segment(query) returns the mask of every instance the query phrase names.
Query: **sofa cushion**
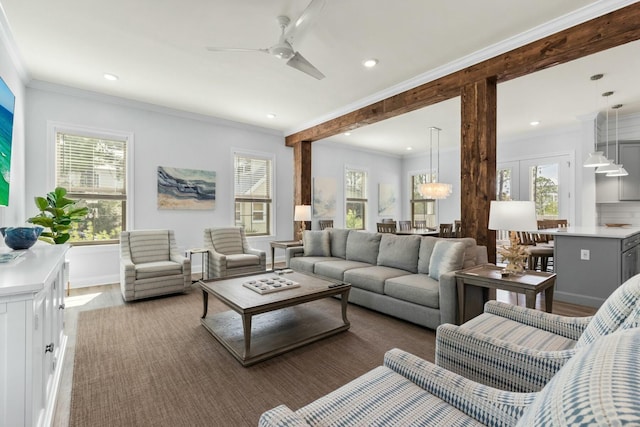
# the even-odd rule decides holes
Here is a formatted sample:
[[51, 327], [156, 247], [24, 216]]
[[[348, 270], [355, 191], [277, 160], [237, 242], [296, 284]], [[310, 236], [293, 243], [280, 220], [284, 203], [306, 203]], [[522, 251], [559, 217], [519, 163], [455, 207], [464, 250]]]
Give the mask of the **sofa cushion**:
[[439, 308], [439, 282], [424, 274], [412, 274], [389, 279], [385, 282], [384, 293], [389, 296], [398, 299], [433, 308]]
[[359, 261], [373, 265], [377, 264], [377, 260], [381, 235], [377, 233], [361, 232], [350, 232], [347, 239], [346, 252], [346, 260]]
[[182, 275], [182, 264], [171, 261], [157, 261], [155, 262], [151, 262], [136, 264], [135, 269], [136, 275], [136, 279], [141, 279], [161, 277], [173, 274]]
[[421, 240], [419, 236], [399, 236], [392, 234], [386, 233], [381, 236], [377, 261], [377, 265], [398, 268], [413, 273], [417, 273], [418, 269], [418, 257], [420, 244]]
[[384, 293], [385, 280], [395, 277], [406, 275], [407, 271], [394, 268], [381, 266], [369, 266], [367, 267], [352, 269], [344, 272], [343, 281], [350, 283], [354, 287], [362, 289], [380, 294]]
[[329, 234], [328, 230], [318, 231], [305, 230], [303, 234], [303, 240], [304, 256], [314, 256], [327, 257], [331, 256], [330, 247]]
[[216, 252], [227, 255], [234, 254], [243, 254], [243, 244], [241, 231], [239, 227], [231, 227], [233, 228], [222, 229], [218, 229], [211, 233], [212, 242]]
[[260, 265], [260, 257], [256, 255], [250, 254], [234, 254], [226, 256], [226, 264], [227, 268], [235, 268], [239, 267], [256, 265]]
[[314, 273], [323, 276], [338, 280], [343, 280], [344, 274], [347, 271], [356, 268], [370, 267], [370, 264], [357, 261], [352, 261], [339, 259], [337, 260], [330, 260], [319, 262], [314, 265]]
[[289, 259], [289, 268], [298, 271], [303, 272], [314, 273], [314, 267], [316, 263], [326, 261], [337, 260], [341, 260], [340, 258], [328, 257], [313, 257], [297, 256]]
[[351, 230], [347, 229], [338, 229], [332, 228], [327, 230], [329, 230], [330, 238], [330, 248], [332, 256], [337, 257], [344, 259], [346, 258], [346, 252], [347, 240], [349, 233], [350, 235]]
[[439, 240], [435, 244], [429, 265], [429, 276], [434, 279], [438, 280], [442, 274], [461, 269], [463, 264], [465, 245], [461, 242], [445, 240]]
[[153, 262], [168, 261], [170, 258], [170, 250], [169, 233], [165, 230], [139, 230], [134, 233], [129, 233], [129, 245], [131, 254], [131, 258], [134, 264]]
[[429, 267], [430, 261], [434, 247], [437, 241], [441, 240], [435, 237], [429, 236], [421, 237], [421, 241], [419, 250], [418, 269], [418, 273], [427, 274], [429, 273]]
[[475, 238], [450, 238], [444, 239], [448, 241], [462, 242], [465, 246], [462, 268], [466, 268], [471, 267], [477, 264], [477, 244]]

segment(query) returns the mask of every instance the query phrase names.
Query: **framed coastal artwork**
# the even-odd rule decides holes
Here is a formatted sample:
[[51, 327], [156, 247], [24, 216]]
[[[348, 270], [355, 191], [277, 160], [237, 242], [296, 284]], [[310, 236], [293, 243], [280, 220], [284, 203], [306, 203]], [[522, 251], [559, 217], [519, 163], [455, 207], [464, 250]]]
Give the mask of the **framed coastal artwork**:
[[9, 198], [10, 177], [13, 125], [14, 117], [15, 97], [2, 78], [0, 78], [0, 206], [8, 206]]
[[319, 177], [315, 177], [313, 183], [313, 217], [320, 218], [334, 218], [336, 214], [337, 186], [337, 182], [335, 178]]
[[158, 209], [163, 209], [210, 210], [215, 208], [216, 188], [216, 172], [204, 170], [178, 168], [159, 166], [157, 172]]
[[380, 183], [379, 185], [378, 200], [378, 217], [392, 217], [396, 215], [396, 210], [397, 198], [396, 193], [392, 185]]

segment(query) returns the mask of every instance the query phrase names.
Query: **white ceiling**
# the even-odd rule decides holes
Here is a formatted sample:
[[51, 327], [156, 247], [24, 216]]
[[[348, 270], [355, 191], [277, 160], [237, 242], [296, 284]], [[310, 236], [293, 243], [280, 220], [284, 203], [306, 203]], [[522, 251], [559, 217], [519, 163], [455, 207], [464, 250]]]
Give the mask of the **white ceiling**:
[[[320, 81], [285, 65], [284, 61], [261, 53], [206, 51], [205, 46], [267, 48], [276, 42], [280, 32], [276, 20], [277, 15], [299, 16], [310, 0], [113, 0], [107, 1], [67, 0], [37, 2], [21, 0], [0, 0], [18, 54], [22, 59], [29, 79], [54, 83], [269, 128], [289, 134], [409, 88], [469, 64], [598, 15], [634, 2], [630, 0], [509, 0], [437, 2], [420, 0], [329, 0], [303, 39], [296, 39], [293, 47], [327, 76]], [[608, 101], [626, 104], [620, 113], [640, 111], [640, 43], [637, 42], [499, 85], [498, 119], [499, 138], [532, 131], [528, 123], [533, 119], [542, 121], [535, 131], [567, 124], [606, 105], [597, 94], [609, 89], [616, 92]], [[398, 155], [405, 155], [407, 145], [424, 151], [428, 126], [442, 127], [441, 146], [459, 142], [460, 113], [458, 100], [452, 100], [357, 130], [350, 137], [336, 136], [332, 140]], [[365, 69], [360, 62], [373, 56], [381, 62], [373, 69]], [[588, 79], [590, 75], [603, 72], [606, 77], [596, 84]], [[114, 83], [102, 78], [105, 71], [121, 77]], [[278, 115], [274, 120], [265, 117], [270, 111]]]

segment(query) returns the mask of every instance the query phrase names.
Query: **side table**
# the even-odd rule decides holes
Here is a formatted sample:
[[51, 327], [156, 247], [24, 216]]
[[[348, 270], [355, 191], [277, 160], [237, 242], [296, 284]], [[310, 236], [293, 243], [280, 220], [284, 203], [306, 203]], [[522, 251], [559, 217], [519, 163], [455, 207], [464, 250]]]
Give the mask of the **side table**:
[[271, 269], [273, 270], [275, 266], [275, 248], [285, 249], [292, 247], [298, 247], [303, 246], [302, 241], [298, 240], [291, 241], [270, 241], [271, 251]]
[[466, 308], [466, 286], [474, 286], [483, 288], [483, 303], [487, 301], [489, 291], [497, 289], [526, 294], [526, 307], [535, 308], [536, 295], [545, 290], [545, 311], [552, 312], [553, 295], [556, 278], [556, 274], [536, 271], [527, 271], [522, 275], [516, 275], [502, 276], [502, 268], [492, 264], [485, 264], [468, 268], [455, 273], [458, 297], [458, 320], [460, 324], [480, 313], [469, 314]]
[[[193, 254], [201, 254], [201, 279], [204, 280], [208, 279], [208, 264], [209, 250], [206, 248], [194, 248], [190, 249], [187, 249], [185, 255], [189, 257], [191, 262]], [[207, 273], [205, 277], [205, 265], [206, 263]], [[192, 280], [192, 284], [198, 282], [198, 280]]]

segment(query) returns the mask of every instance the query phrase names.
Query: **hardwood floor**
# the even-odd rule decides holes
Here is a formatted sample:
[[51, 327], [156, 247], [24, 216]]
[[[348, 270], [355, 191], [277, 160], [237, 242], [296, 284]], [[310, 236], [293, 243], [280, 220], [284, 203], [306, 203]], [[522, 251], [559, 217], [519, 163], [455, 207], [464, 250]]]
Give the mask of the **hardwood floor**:
[[[65, 332], [68, 336], [68, 340], [61, 380], [54, 417], [53, 426], [67, 427], [69, 422], [70, 403], [78, 317], [80, 312], [102, 308], [116, 306], [124, 304], [120, 291], [119, 284], [113, 284], [75, 289], [71, 289], [65, 301], [66, 306], [65, 313]], [[560, 315], [569, 316], [586, 316], [594, 314], [597, 309], [589, 307], [555, 301], [553, 307], [553, 312]], [[496, 298], [501, 301], [524, 306], [524, 295], [498, 290]], [[544, 295], [540, 294], [536, 302], [536, 308], [544, 307]], [[197, 291], [197, 285], [193, 285], [191, 292]]]

